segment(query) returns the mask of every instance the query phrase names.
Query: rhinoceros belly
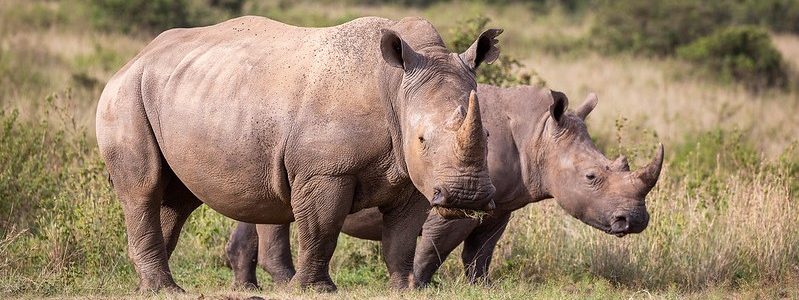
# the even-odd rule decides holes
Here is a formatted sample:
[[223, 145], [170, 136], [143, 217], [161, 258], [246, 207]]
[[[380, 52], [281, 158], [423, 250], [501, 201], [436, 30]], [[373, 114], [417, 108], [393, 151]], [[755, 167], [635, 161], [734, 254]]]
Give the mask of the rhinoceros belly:
[[243, 108], [233, 109], [230, 105], [217, 107], [210, 102], [207, 106], [190, 109], [162, 109], [161, 136], [161, 145], [164, 157], [175, 174], [192, 192], [213, 209], [231, 218], [252, 223], [279, 223], [293, 220], [291, 210], [288, 184], [283, 164], [283, 146], [286, 134], [280, 120], [272, 114], [265, 113], [263, 108]]

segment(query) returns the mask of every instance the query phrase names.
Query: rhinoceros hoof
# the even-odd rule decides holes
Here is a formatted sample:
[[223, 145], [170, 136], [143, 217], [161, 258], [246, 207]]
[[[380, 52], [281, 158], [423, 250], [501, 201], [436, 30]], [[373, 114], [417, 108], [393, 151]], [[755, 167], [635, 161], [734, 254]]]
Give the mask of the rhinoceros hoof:
[[303, 290], [312, 290], [316, 292], [325, 293], [329, 293], [337, 291], [337, 286], [330, 280], [323, 280], [319, 281], [305, 282], [299, 281], [295, 279], [291, 281], [292, 285], [298, 287]]
[[407, 290], [411, 288], [415, 287], [414, 279], [413, 279], [412, 275], [407, 275], [409, 276], [391, 276], [389, 280], [389, 285], [392, 289], [397, 290]]
[[254, 291], [260, 291], [261, 289], [256, 282], [252, 282], [246, 281], [248, 282], [235, 282], [233, 286], [233, 288], [237, 290]]
[[172, 282], [155, 282], [151, 281], [147, 282], [143, 281], [139, 285], [137, 289], [138, 293], [155, 293], [159, 292], [176, 293], [185, 293], [185, 290], [176, 284]]
[[285, 275], [273, 275], [272, 279], [274, 284], [278, 286], [287, 285], [291, 280], [293, 275], [287, 275], [283, 274]]
[[336, 292], [337, 290], [337, 286], [332, 282], [326, 282], [322, 281], [324, 282], [318, 282], [312, 283], [306, 287], [318, 292], [325, 293], [329, 293]]

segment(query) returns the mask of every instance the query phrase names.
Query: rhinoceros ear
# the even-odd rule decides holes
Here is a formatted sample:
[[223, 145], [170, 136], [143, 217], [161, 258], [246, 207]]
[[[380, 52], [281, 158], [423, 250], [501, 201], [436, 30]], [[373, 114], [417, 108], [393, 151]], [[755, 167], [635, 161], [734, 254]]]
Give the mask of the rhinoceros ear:
[[568, 99], [564, 93], [556, 91], [551, 91], [552, 99], [553, 97], [553, 102], [549, 108], [551, 116], [556, 122], [560, 123], [562, 119], [568, 105]]
[[488, 29], [481, 34], [478, 38], [464, 53], [460, 54], [461, 59], [470, 67], [472, 71], [476, 71], [480, 64], [484, 62], [489, 64], [495, 61], [499, 57], [500, 51], [497, 46], [498, 40], [495, 38], [502, 33], [503, 29]]
[[384, 60], [390, 65], [405, 70], [409, 70], [418, 60], [419, 55], [403, 40], [399, 36], [395, 31], [387, 29], [383, 29], [380, 45], [380, 49]]

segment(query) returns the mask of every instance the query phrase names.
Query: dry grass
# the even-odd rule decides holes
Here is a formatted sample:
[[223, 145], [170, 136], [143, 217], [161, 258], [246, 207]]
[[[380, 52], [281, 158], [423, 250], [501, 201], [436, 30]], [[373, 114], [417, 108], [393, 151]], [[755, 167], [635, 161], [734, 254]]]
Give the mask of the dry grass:
[[[23, 118], [34, 118], [42, 115], [46, 108], [45, 100], [47, 96], [69, 90], [71, 95], [71, 102], [66, 104], [70, 106], [78, 123], [89, 128], [93, 128], [96, 103], [105, 82], [130, 58], [146, 45], [148, 37], [127, 36], [119, 33], [105, 33], [92, 30], [89, 20], [61, 20], [69, 24], [55, 23], [44, 28], [29, 24], [31, 20], [46, 16], [63, 14], [64, 9], [56, 2], [24, 1], [1, 1], [0, 11], [5, 11], [3, 28], [0, 32], [0, 63], [0, 83], [3, 87], [0, 91], [0, 109], [16, 108]], [[18, 22], [24, 22], [29, 26], [21, 26], [8, 16], [19, 18]], [[67, 2], [62, 4], [71, 7], [75, 4]]]
[[777, 48], [782, 54], [785, 59], [795, 68], [799, 68], [799, 39], [796, 35], [786, 34], [776, 34], [772, 36], [773, 42]]
[[766, 139], [755, 139], [756, 145], [770, 156], [778, 154], [799, 136], [799, 92], [772, 91], [762, 94], [752, 94], [740, 85], [719, 85], [691, 75], [689, 67], [677, 61], [669, 60], [651, 60], [627, 57], [610, 58], [594, 55], [576, 58], [561, 58], [545, 54], [539, 54], [525, 60], [526, 64], [536, 69], [546, 81], [550, 88], [562, 91], [570, 96], [571, 106], [578, 106], [591, 91], [599, 95], [599, 104], [589, 118], [592, 134], [610, 136], [616, 130], [615, 123], [619, 118], [628, 118], [633, 124], [656, 132], [659, 138], [667, 146], [681, 142], [686, 133], [708, 131], [716, 128], [737, 129], [747, 132], [754, 137], [770, 137]]

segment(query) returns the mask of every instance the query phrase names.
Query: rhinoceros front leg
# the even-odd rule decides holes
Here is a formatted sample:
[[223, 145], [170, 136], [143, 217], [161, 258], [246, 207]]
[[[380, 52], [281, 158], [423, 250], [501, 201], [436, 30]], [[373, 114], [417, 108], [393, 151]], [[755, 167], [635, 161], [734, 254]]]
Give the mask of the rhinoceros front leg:
[[478, 220], [468, 219], [445, 219], [434, 211], [429, 213], [428, 217], [423, 226], [421, 239], [417, 246], [414, 262], [414, 276], [420, 287], [427, 286], [431, 281], [434, 274], [448, 256], [472, 231], [478, 224]]
[[510, 216], [509, 212], [504, 214], [491, 216], [486, 218], [481, 224], [474, 229], [464, 242], [463, 250], [461, 258], [465, 269], [465, 273], [470, 283], [475, 283], [479, 281], [484, 281], [488, 272], [494, 249], [498, 241], [504, 232], [508, 223]]
[[417, 239], [430, 209], [428, 201], [414, 189], [411, 196], [402, 198], [398, 206], [383, 211], [382, 252], [390, 277], [389, 283], [392, 288], [399, 289], [405, 289], [411, 286], [418, 286], [413, 276], [414, 253]]
[[292, 279], [296, 272], [292, 259], [290, 241], [290, 224], [257, 224], [258, 246], [258, 263], [265, 271], [269, 273], [272, 279], [275, 284], [283, 284], [287, 283]]
[[269, 273], [275, 284], [284, 284], [289, 282], [296, 272], [292, 260], [290, 245], [290, 224], [254, 224], [238, 222], [226, 247], [226, 252], [230, 266], [234, 274], [234, 286], [249, 288], [258, 288], [256, 273], [256, 263]]
[[298, 232], [299, 247], [298, 256], [298, 271], [291, 281], [292, 285], [297, 285], [302, 288], [312, 288], [318, 291], [332, 292], [337, 289], [329, 274], [329, 263], [335, 249], [338, 236], [345, 219], [351, 208], [356, 180], [351, 176], [340, 176], [319, 175], [306, 179], [296, 179], [293, 184], [291, 201]]
[[226, 246], [226, 253], [229, 265], [234, 273], [234, 278], [233, 285], [239, 287], [257, 289], [258, 287], [256, 272], [256, 266], [259, 248], [258, 247], [258, 238], [256, 230], [256, 225], [243, 222], [238, 222]]

